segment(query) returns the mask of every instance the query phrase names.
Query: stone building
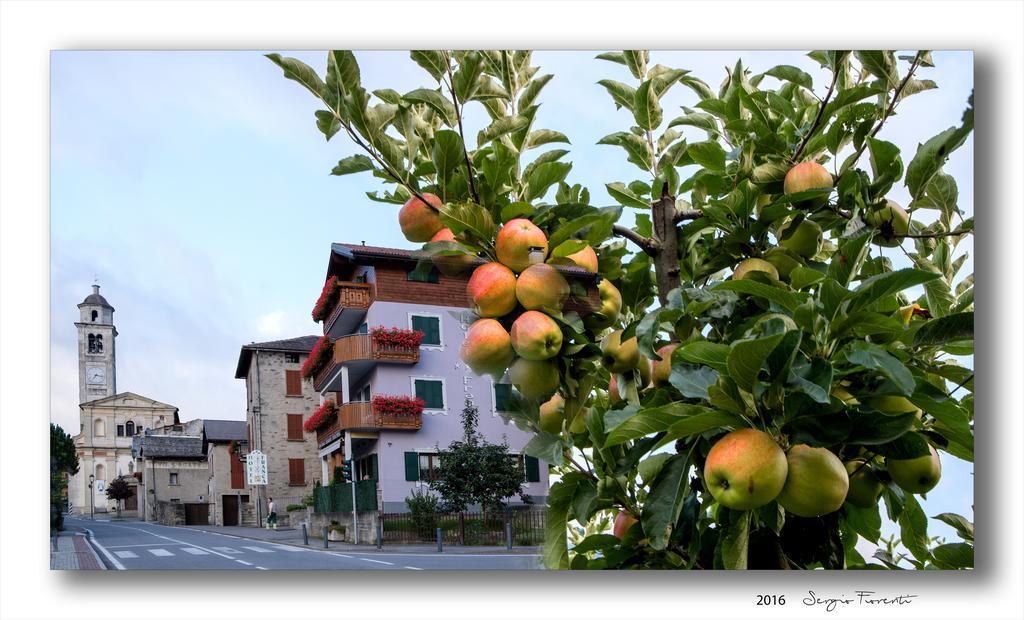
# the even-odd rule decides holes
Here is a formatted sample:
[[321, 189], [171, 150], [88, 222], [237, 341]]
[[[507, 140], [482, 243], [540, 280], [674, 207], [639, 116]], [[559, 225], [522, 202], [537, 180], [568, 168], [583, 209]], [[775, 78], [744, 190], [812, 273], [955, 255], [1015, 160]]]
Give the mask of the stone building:
[[[119, 335], [113, 323], [114, 309], [100, 293], [98, 285], [93, 285], [93, 292], [78, 305], [80, 320], [75, 323], [78, 331], [78, 344], [80, 431], [73, 438], [79, 460], [79, 471], [69, 480], [68, 495], [73, 513], [86, 516], [92, 511], [102, 513], [115, 510], [115, 503], [106, 499], [106, 485], [117, 476], [131, 476], [136, 473], [131, 440], [145, 429], [178, 423], [178, 408], [132, 392], [117, 393], [116, 386], [115, 339]], [[133, 516], [139, 497], [125, 501], [125, 514]]]
[[220, 526], [249, 525], [256, 525], [255, 509], [250, 499], [250, 492], [246, 485], [245, 463], [242, 459], [248, 444], [246, 424], [244, 421], [212, 420], [203, 420], [203, 433], [207, 462], [209, 470], [209, 495], [211, 507], [210, 523]]
[[[187, 524], [207, 524], [209, 520], [209, 492], [210, 472], [204, 451], [203, 420], [194, 420], [184, 424], [175, 424], [155, 429], [149, 429], [132, 439], [132, 454], [142, 475], [143, 490], [140, 510], [146, 521], [156, 521], [170, 525]], [[181, 506], [168, 506], [175, 503]]]
[[317, 339], [316, 335], [252, 344], [241, 347], [235, 378], [245, 380], [247, 397], [246, 417], [249, 450], [258, 450], [267, 455], [268, 485], [249, 487], [249, 496], [255, 507], [257, 522], [265, 520], [268, 497], [275, 499], [281, 524], [287, 524], [288, 515], [284, 509], [287, 505], [301, 503], [304, 497], [312, 493], [313, 485], [320, 472], [315, 435], [304, 431], [303, 423], [319, 404], [319, 396], [309, 383], [301, 379], [301, 368]]

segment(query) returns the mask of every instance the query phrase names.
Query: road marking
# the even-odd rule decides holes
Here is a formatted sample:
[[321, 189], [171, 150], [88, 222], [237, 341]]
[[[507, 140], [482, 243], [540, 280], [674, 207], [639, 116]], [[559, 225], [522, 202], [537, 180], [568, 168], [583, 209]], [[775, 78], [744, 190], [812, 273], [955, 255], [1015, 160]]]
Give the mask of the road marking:
[[334, 556], [346, 558], [351, 559], [354, 557], [352, 556], [339, 553], [335, 553], [327, 552], [331, 555], [335, 555]]
[[267, 568], [259, 566], [254, 567], [258, 570], [268, 570]]
[[159, 546], [170, 546], [166, 543], [152, 543], [150, 544], [143, 544], [121, 545], [107, 546], [108, 549], [116, 549], [127, 548]]
[[195, 555], [209, 555], [206, 551], [192, 547], [183, 547], [183, 551], [190, 554]]
[[244, 553], [238, 550], [228, 547], [213, 547], [214, 550], [229, 554], [239, 554]]
[[162, 548], [158, 548], [154, 549], [148, 549], [149, 552], [155, 556], [162, 557], [173, 556], [174, 554]]
[[119, 557], [123, 559], [129, 559], [139, 557], [133, 551], [115, 551], [114, 553]]
[[307, 551], [306, 549], [285, 545], [274, 544], [268, 545], [276, 549], [294, 552], [303, 552]]
[[422, 568], [414, 567], [410, 566], [406, 566], [403, 568], [411, 570], [425, 570]]
[[376, 560], [368, 558], [358, 558], [364, 561], [392, 566], [394, 565], [393, 563], [384, 561]]
[[273, 551], [262, 547], [252, 546], [243, 546], [243, 548], [259, 553], [273, 553]]
[[[191, 545], [212, 554], [229, 559], [234, 559], [229, 555], [211, 550], [199, 545], [175, 539], [157, 534], [142, 528], [123, 526], [110, 524], [106, 527], [114, 527], [133, 530], [145, 533], [155, 537], [175, 543], [185, 545]], [[117, 566], [120, 571], [126, 569], [104, 549], [97, 543], [96, 543], [104, 552], [113, 563]], [[169, 526], [161, 526], [164, 527], [171, 527]]]
[[88, 534], [87, 540], [102, 552], [117, 570], [126, 570], [126, 568], [105, 548], [96, 540], [92, 531], [87, 528], [83, 528]]
[[248, 562], [241, 560], [234, 560], [238, 563], [248, 566], [252, 566], [252, 564]]

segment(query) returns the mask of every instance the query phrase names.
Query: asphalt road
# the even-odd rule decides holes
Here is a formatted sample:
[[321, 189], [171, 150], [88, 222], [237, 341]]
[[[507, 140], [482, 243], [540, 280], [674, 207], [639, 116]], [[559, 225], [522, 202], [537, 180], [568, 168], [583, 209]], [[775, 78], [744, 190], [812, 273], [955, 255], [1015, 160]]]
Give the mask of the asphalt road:
[[89, 531], [90, 541], [109, 568], [120, 570], [442, 570], [535, 570], [541, 568], [540, 556], [521, 554], [449, 554], [427, 553], [405, 554], [372, 551], [364, 552], [317, 550], [253, 540], [181, 527], [173, 527], [141, 522], [107, 522], [67, 517], [65, 522]]

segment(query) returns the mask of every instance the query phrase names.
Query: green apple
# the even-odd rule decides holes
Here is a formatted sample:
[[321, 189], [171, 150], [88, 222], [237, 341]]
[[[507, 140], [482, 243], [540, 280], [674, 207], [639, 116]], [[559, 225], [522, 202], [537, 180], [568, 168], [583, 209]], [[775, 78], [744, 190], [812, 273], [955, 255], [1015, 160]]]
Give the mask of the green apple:
[[776, 269], [781, 280], [788, 282], [793, 269], [802, 265], [801, 261], [795, 255], [785, 248], [777, 246], [769, 249], [764, 253], [762, 258], [773, 265]]
[[621, 342], [622, 329], [609, 333], [601, 342], [602, 357], [601, 362], [610, 373], [622, 373], [637, 367], [640, 357], [635, 336]]
[[557, 434], [561, 433], [564, 416], [564, 408], [565, 404], [564, 399], [561, 395], [557, 393], [539, 407], [539, 425], [541, 430], [553, 434]]
[[874, 396], [865, 399], [866, 404], [871, 408], [878, 411], [882, 414], [895, 416], [913, 412], [920, 418], [922, 414], [921, 410], [908, 399], [902, 396], [888, 395], [883, 396]]
[[849, 476], [849, 490], [845, 501], [857, 507], [868, 508], [876, 506], [885, 487], [871, 467], [862, 459], [855, 459], [846, 462], [844, 466]]
[[799, 444], [790, 448], [786, 455], [788, 466], [788, 474], [783, 488], [777, 499], [780, 505], [793, 514], [804, 517], [816, 517], [836, 511], [842, 506], [849, 489], [849, 478], [843, 463], [830, 450]]
[[867, 211], [864, 216], [865, 222], [879, 231], [873, 238], [873, 243], [883, 247], [898, 247], [902, 242], [903, 236], [909, 233], [910, 215], [898, 204], [891, 200], [886, 200], [885, 205], [878, 209]]
[[737, 510], [751, 510], [767, 504], [777, 497], [786, 483], [788, 467], [786, 455], [771, 436], [759, 430], [746, 428], [730, 432], [722, 437], [711, 449], [706, 460], [704, 471], [705, 486], [716, 500], [726, 507]]
[[[815, 162], [806, 161], [796, 165], [787, 172], [784, 181], [784, 194], [789, 195], [816, 189], [833, 188], [832, 176], [827, 169]], [[803, 201], [793, 206], [800, 208], [809, 209], [821, 207], [828, 202], [828, 194], [811, 200]]]
[[929, 444], [930, 454], [910, 459], [886, 459], [886, 467], [890, 476], [894, 482], [904, 490], [916, 494], [926, 493], [936, 486], [941, 476], [941, 465], [938, 454], [934, 448]]
[[530, 360], [520, 357], [513, 362], [508, 371], [510, 379], [522, 395], [528, 398], [536, 398], [549, 397], [558, 389], [560, 379], [557, 364], [552, 360]]
[[779, 280], [779, 272], [773, 264], [765, 260], [757, 258], [749, 258], [740, 262], [734, 269], [732, 278], [735, 280], [742, 280], [751, 273], [756, 272], [763, 272], [775, 280]]
[[820, 251], [823, 240], [822, 228], [815, 222], [804, 218], [800, 223], [794, 226], [792, 222], [788, 223], [780, 232], [780, 238], [779, 245], [799, 256], [806, 258], [812, 258]]
[[613, 325], [620, 315], [622, 306], [622, 296], [616, 287], [608, 279], [601, 279], [597, 286], [601, 305], [598, 311], [591, 313], [584, 317], [584, 323], [593, 329], [604, 329]]
[[528, 310], [521, 315], [513, 322], [510, 332], [510, 338], [512, 347], [519, 356], [531, 360], [545, 360], [553, 357], [560, 351], [563, 341], [563, 335], [558, 325], [552, 318], [541, 312], [534, 310]]

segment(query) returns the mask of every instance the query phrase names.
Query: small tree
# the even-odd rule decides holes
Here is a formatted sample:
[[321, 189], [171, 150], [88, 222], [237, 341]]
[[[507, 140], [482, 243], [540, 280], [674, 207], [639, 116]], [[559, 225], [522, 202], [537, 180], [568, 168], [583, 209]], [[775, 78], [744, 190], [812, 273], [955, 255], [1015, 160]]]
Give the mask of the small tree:
[[461, 415], [464, 434], [463, 439], [451, 442], [446, 450], [440, 452], [439, 457], [440, 464], [437, 478], [429, 482], [429, 486], [438, 493], [452, 511], [464, 511], [469, 505], [479, 504], [485, 509], [499, 509], [504, 507], [506, 498], [522, 494], [522, 486], [525, 478], [524, 473], [510, 453], [508, 443], [496, 444], [488, 443], [476, 430], [479, 411], [468, 398]]
[[67, 477], [78, 473], [78, 460], [72, 438], [60, 426], [50, 423], [50, 460], [51, 526], [62, 528], [62, 514], [65, 508], [65, 493], [67, 486]]
[[123, 500], [127, 499], [135, 495], [135, 491], [122, 477], [118, 476], [107, 486], [106, 493], [107, 498], [117, 502], [117, 514], [120, 518], [122, 504]]

